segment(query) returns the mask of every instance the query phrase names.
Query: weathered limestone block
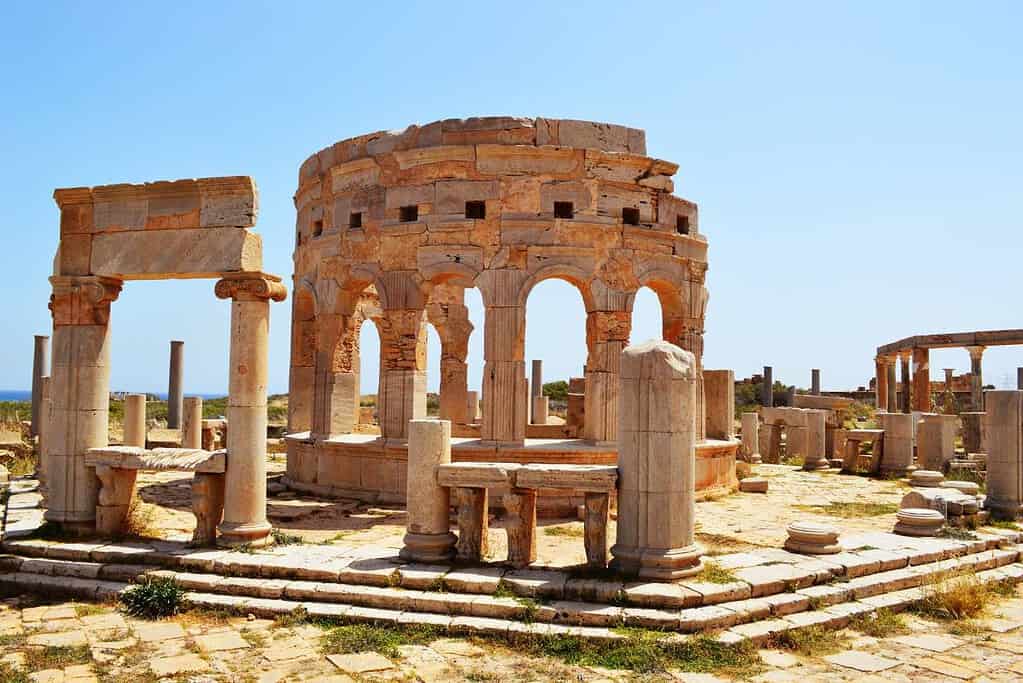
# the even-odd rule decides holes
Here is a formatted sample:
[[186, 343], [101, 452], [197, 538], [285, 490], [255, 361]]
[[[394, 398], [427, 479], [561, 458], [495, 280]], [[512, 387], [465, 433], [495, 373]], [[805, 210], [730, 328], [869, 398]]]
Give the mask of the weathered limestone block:
[[521, 466], [514, 463], [483, 463], [467, 462], [465, 463], [455, 463], [441, 464], [436, 467], [437, 481], [441, 486], [452, 487], [486, 488], [493, 487], [508, 487], [513, 485], [515, 473]]
[[615, 490], [618, 477], [618, 468], [614, 466], [590, 465], [527, 464], [522, 466], [517, 466], [511, 473], [514, 479], [514, 485], [521, 488], [540, 489], [548, 488], [561, 489], [572, 489], [577, 491], [610, 493]]
[[739, 489], [741, 492], [754, 493], [764, 493], [768, 492], [769, 480], [763, 477], [745, 477], [739, 481]]
[[196, 522], [196, 528], [194, 532], [192, 541], [196, 546], [215, 545], [217, 529], [223, 518], [224, 509], [225, 481], [225, 474], [215, 473], [196, 472], [193, 478], [191, 489], [192, 507]]
[[1019, 518], [1023, 512], [1023, 390], [994, 390], [985, 392], [984, 398], [988, 416], [987, 498], [984, 506], [999, 518], [1014, 520]]
[[90, 270], [93, 274], [124, 279], [159, 279], [174, 277], [212, 278], [224, 273], [237, 272], [260, 272], [262, 268], [262, 249], [260, 236], [241, 228], [225, 228], [216, 230], [200, 229], [137, 231], [98, 234], [93, 237], [91, 248]]
[[884, 454], [880, 464], [880, 471], [882, 475], [905, 476], [915, 468], [913, 461], [913, 427], [914, 419], [912, 415], [907, 413], [884, 413], [878, 415], [880, 424], [885, 434]]
[[137, 474], [135, 470], [117, 469], [108, 466], [100, 465], [95, 468], [96, 476], [101, 483], [97, 498], [96, 515], [96, 528], [98, 533], [108, 536], [114, 536], [122, 534], [126, 531], [128, 518]]
[[703, 372], [706, 413], [706, 437], [710, 439], [729, 440], [734, 438], [734, 370], [705, 370]]
[[904, 508], [897, 511], [897, 522], [893, 530], [896, 534], [915, 537], [930, 537], [938, 535], [945, 523], [945, 518], [940, 512], [931, 509], [915, 508]]
[[759, 444], [760, 434], [759, 415], [755, 412], [744, 412], [742, 415], [742, 423], [741, 428], [742, 442], [741, 451], [743, 459], [747, 462], [755, 464], [762, 461]]
[[456, 487], [453, 491], [455, 504], [457, 508], [458, 538], [455, 546], [457, 559], [461, 561], [480, 562], [488, 552], [488, 493], [486, 488]]
[[609, 493], [586, 491], [584, 501], [584, 543], [587, 560], [587, 566], [595, 568], [606, 568], [608, 560], [608, 526], [610, 497]]
[[922, 508], [935, 510], [945, 515], [958, 515], [976, 513], [977, 500], [976, 496], [964, 493], [954, 488], [934, 487], [916, 488], [905, 494], [900, 502], [900, 509], [909, 508]]
[[806, 554], [833, 554], [841, 552], [842, 548], [838, 543], [838, 531], [828, 526], [810, 521], [799, 521], [791, 524], [787, 527], [788, 537], [784, 545], [785, 549], [791, 552]]
[[945, 478], [940, 471], [918, 469], [910, 473], [909, 482], [912, 487], [939, 487]]
[[694, 489], [696, 413], [696, 359], [690, 353], [662, 340], [626, 347], [621, 360], [619, 451], [619, 509], [617, 541], [612, 550], [615, 566], [650, 580], [669, 581], [700, 572], [702, 550], [694, 544]]
[[507, 518], [508, 564], [515, 568], [523, 568], [533, 563], [536, 559], [536, 501], [537, 493], [535, 489], [513, 489], [502, 498]]
[[437, 470], [439, 465], [449, 464], [451, 459], [450, 422], [443, 420], [413, 420], [409, 427], [408, 467], [406, 501], [408, 520], [401, 557], [411, 561], [429, 563], [449, 560], [453, 555], [456, 538], [449, 530], [450, 489], [438, 483]]

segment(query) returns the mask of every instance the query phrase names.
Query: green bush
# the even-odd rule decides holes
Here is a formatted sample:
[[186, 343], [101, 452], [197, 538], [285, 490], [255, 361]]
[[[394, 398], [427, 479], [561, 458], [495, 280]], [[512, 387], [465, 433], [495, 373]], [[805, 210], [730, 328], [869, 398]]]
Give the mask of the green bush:
[[173, 579], [152, 577], [146, 576], [139, 584], [130, 588], [121, 595], [121, 601], [125, 612], [134, 617], [148, 619], [156, 619], [175, 615], [179, 612], [182, 606], [185, 590]]
[[568, 387], [568, 382], [563, 380], [546, 383], [543, 386], [543, 395], [548, 397], [552, 401], [567, 401]]

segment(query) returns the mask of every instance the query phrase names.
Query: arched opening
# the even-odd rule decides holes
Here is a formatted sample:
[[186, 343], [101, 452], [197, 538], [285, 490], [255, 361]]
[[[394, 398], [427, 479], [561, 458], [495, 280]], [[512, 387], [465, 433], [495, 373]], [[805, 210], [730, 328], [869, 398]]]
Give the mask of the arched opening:
[[[482, 298], [466, 276], [438, 274], [431, 284], [426, 316], [428, 321], [426, 337], [426, 370], [427, 414], [451, 421], [455, 436], [475, 436], [475, 431], [466, 432], [463, 426], [475, 424], [477, 420], [477, 403], [472, 401], [473, 391], [477, 398], [482, 375]], [[476, 358], [470, 361], [470, 348], [476, 349]]]
[[442, 374], [442, 343], [434, 323], [426, 324], [427, 337], [426, 344], [427, 353], [426, 374], [427, 398], [427, 415], [431, 417], [438, 416], [440, 412], [440, 394]]
[[663, 338], [663, 326], [661, 304], [657, 294], [649, 286], [642, 286], [636, 294], [633, 306], [630, 343], [640, 343], [653, 339], [659, 340]]
[[379, 389], [380, 369], [380, 335], [376, 322], [366, 317], [361, 323], [358, 336], [359, 342], [357, 353], [359, 381], [359, 408], [356, 421], [356, 432], [379, 432], [379, 424], [377, 410], [377, 401]]
[[571, 378], [583, 378], [588, 355], [586, 330], [587, 316], [585, 301], [578, 287], [564, 279], [556, 277], [540, 281], [529, 291], [526, 302], [525, 348], [524, 357], [527, 375], [532, 388], [532, 361], [539, 360], [542, 364], [542, 383], [546, 388], [544, 394], [548, 396], [548, 424], [564, 424], [568, 418], [568, 389]]

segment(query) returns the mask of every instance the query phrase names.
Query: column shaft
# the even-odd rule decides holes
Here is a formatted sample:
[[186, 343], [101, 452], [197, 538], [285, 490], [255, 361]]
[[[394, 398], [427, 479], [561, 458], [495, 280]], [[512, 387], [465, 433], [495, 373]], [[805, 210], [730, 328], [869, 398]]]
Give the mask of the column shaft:
[[761, 405], [764, 407], [773, 407], [773, 368], [770, 366], [764, 366], [763, 371], [763, 380], [761, 391]]
[[498, 444], [517, 445], [524, 443], [528, 408], [528, 384], [525, 375], [524, 348], [525, 310], [518, 306], [488, 306], [485, 311], [484, 340], [483, 412], [481, 430], [481, 440]]
[[147, 396], [143, 394], [130, 394], [125, 396], [123, 434], [122, 443], [127, 446], [145, 447], [147, 438], [146, 415]]
[[982, 356], [985, 347], [977, 346], [967, 347], [971, 361], [971, 398], [973, 411], [980, 412], [984, 411], [983, 392], [982, 365]]
[[887, 380], [886, 384], [887, 394], [886, 408], [887, 412], [898, 412], [899, 409], [897, 401], [897, 384], [895, 363], [895, 359], [893, 358], [887, 360], [886, 373]]
[[913, 373], [912, 386], [912, 407], [913, 411], [931, 412], [930, 372], [929, 367], [929, 349], [917, 347], [912, 350]]
[[42, 379], [50, 374], [49, 363], [49, 336], [37, 335], [34, 338], [34, 348], [31, 403], [31, 436], [36, 436], [40, 434], [40, 417], [42, 394]]
[[821, 378], [820, 369], [811, 369], [811, 395], [821, 395]]
[[911, 385], [910, 356], [908, 352], [900, 354], [900, 386], [901, 392], [899, 396], [900, 402], [900, 410], [904, 413], [909, 413], [911, 409]]
[[985, 506], [998, 518], [1013, 520], [1018, 519], [1023, 511], [1023, 391], [1013, 390], [994, 390], [988, 392], [986, 398], [988, 410], [988, 434], [989, 444], [987, 462], [987, 486]]
[[878, 410], [888, 411], [888, 383], [887, 360], [880, 356], [875, 359], [875, 387], [876, 405]]
[[203, 399], [199, 397], [186, 397], [183, 401], [182, 432], [181, 446], [185, 448], [200, 449], [202, 445], [202, 427]]
[[169, 429], [180, 429], [183, 406], [183, 341], [171, 341], [169, 369], [168, 400], [168, 412], [167, 421]]

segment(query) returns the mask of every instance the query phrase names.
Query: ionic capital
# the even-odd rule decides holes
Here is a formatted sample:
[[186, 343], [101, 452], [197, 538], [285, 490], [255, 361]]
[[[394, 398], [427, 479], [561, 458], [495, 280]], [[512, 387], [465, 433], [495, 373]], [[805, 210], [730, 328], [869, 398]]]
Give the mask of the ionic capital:
[[215, 294], [218, 298], [225, 299], [255, 300], [262, 299], [280, 302], [285, 300], [287, 292], [279, 277], [263, 273], [240, 273], [227, 275], [215, 284]]
[[109, 319], [109, 304], [117, 299], [123, 284], [122, 280], [101, 276], [54, 276], [50, 278], [52, 290], [49, 306], [55, 325], [106, 325]]

